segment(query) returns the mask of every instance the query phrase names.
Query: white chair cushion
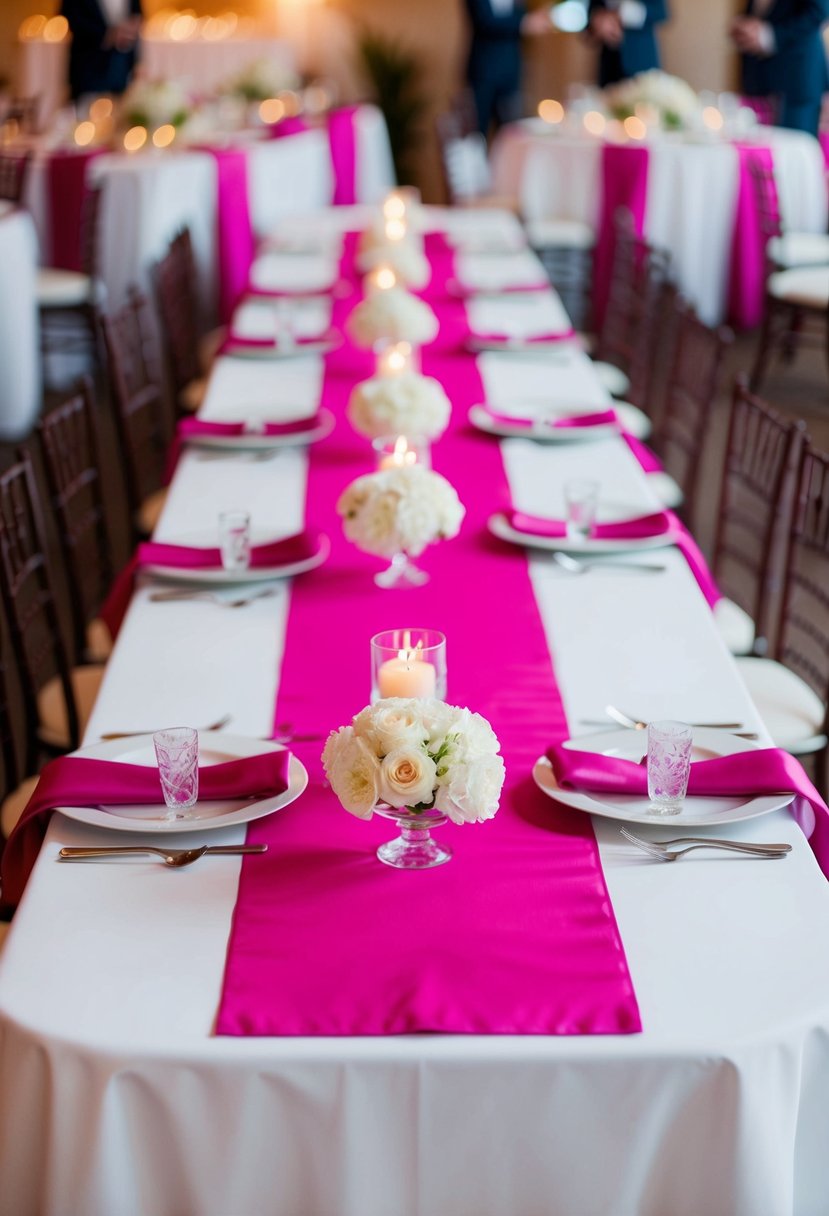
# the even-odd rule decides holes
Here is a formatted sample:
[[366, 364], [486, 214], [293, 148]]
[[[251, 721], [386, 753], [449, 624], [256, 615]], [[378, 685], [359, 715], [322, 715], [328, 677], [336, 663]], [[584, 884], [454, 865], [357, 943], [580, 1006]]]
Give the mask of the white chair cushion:
[[537, 250], [550, 247], [583, 250], [590, 250], [595, 244], [595, 233], [588, 224], [578, 221], [550, 218], [525, 222], [525, 228], [530, 245]]
[[796, 755], [807, 754], [821, 750], [827, 742], [823, 729], [824, 707], [814, 691], [785, 666], [771, 659], [751, 657], [737, 658], [738, 668], [768, 732], [776, 745]]
[[624, 429], [638, 439], [647, 439], [652, 429], [651, 421], [646, 414], [630, 402], [614, 399], [613, 408], [619, 417]]
[[[70, 745], [68, 714], [60, 679], [56, 677], [46, 683], [37, 696], [37, 707], [40, 726], [38, 733], [41, 740], [52, 747], [67, 749]], [[104, 666], [80, 666], [71, 671], [71, 680], [78, 713], [80, 734], [83, 733], [92, 711], [105, 670]]]
[[750, 655], [754, 644], [756, 633], [754, 621], [742, 608], [729, 598], [724, 597], [715, 604], [713, 611], [715, 625], [731, 653], [738, 656]]
[[452, 195], [458, 199], [470, 198], [488, 193], [491, 188], [491, 179], [486, 138], [479, 132], [474, 132], [450, 142], [445, 150], [446, 170]]
[[630, 389], [630, 381], [626, 374], [614, 365], [603, 361], [594, 361], [593, 366], [603, 386], [613, 397], [624, 398]]
[[96, 297], [92, 278], [81, 273], [53, 268], [43, 268], [38, 271], [36, 288], [38, 306], [42, 308], [71, 308], [93, 303]]
[[647, 473], [647, 484], [654, 492], [664, 507], [668, 509], [676, 509], [684, 503], [684, 494], [676, 481], [667, 473], [663, 471]]
[[768, 291], [774, 298], [791, 304], [818, 309], [826, 309], [829, 305], [829, 265], [818, 267], [805, 267], [781, 271], [770, 275], [767, 284]]
[[777, 265], [786, 268], [814, 265], [829, 265], [829, 234], [823, 233], [818, 234], [797, 232], [792, 232], [770, 240], [767, 247], [768, 254]]

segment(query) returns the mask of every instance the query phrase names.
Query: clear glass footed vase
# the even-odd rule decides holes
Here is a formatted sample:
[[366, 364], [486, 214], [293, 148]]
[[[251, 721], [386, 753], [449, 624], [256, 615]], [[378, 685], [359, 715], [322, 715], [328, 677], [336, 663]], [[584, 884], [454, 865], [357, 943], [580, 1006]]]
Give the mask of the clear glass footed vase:
[[377, 586], [386, 589], [402, 589], [420, 587], [429, 582], [429, 575], [414, 564], [411, 559], [405, 551], [401, 551], [393, 556], [389, 567], [377, 574], [374, 580]]
[[376, 813], [396, 823], [400, 829], [400, 836], [378, 847], [377, 856], [384, 863], [395, 868], [410, 869], [432, 868], [445, 863], [453, 857], [451, 850], [438, 844], [431, 836], [431, 831], [447, 822], [447, 816], [433, 810], [417, 811], [407, 807], [395, 808], [382, 803], [375, 807]]

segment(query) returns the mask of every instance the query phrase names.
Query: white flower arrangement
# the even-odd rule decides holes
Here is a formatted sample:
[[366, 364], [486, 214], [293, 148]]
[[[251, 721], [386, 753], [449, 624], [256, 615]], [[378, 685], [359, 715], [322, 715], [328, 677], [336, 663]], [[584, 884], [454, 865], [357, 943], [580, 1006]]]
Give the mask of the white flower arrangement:
[[410, 372], [397, 375], [377, 377], [362, 382], [353, 389], [347, 406], [347, 417], [355, 431], [369, 439], [395, 436], [420, 437], [426, 439], [437, 439], [445, 430], [451, 415], [451, 404], [442, 386], [433, 378]]
[[430, 306], [401, 287], [395, 286], [390, 288], [373, 290], [354, 308], [347, 321], [347, 329], [352, 341], [368, 349], [383, 341], [396, 342], [407, 341], [413, 345], [421, 345], [433, 341], [439, 330], [438, 320]]
[[668, 129], [683, 129], [691, 126], [702, 107], [697, 93], [682, 79], [655, 69], [635, 76], [618, 84], [604, 88], [605, 102], [611, 114], [620, 119], [624, 119], [636, 113], [638, 107], [647, 107], [655, 111], [664, 127]]
[[176, 128], [183, 126], [191, 115], [192, 104], [190, 97], [178, 82], [171, 80], [150, 81], [139, 78], [133, 81], [123, 95], [119, 105], [120, 125], [129, 127], [138, 126], [153, 130], [163, 125], [169, 124]]
[[377, 804], [443, 814], [456, 823], [479, 822], [495, 816], [506, 772], [498, 740], [489, 723], [479, 714], [435, 700], [390, 698], [363, 709], [349, 725], [329, 734], [322, 756], [326, 775], [343, 808], [361, 818], [370, 819]]
[[377, 245], [358, 254], [356, 260], [357, 269], [364, 274], [383, 266], [388, 266], [394, 273], [397, 280], [405, 286], [417, 290], [424, 288], [432, 275], [429, 262], [422, 250], [413, 242], [407, 239]]
[[403, 552], [416, 557], [432, 542], [456, 537], [466, 512], [451, 484], [439, 474], [420, 465], [411, 465], [382, 470], [356, 478], [340, 496], [335, 509], [342, 518], [345, 537], [363, 551], [377, 556], [391, 558]]
[[277, 59], [263, 57], [250, 63], [240, 72], [225, 82], [222, 92], [228, 95], [238, 97], [248, 102], [260, 102], [277, 96], [280, 92], [297, 89], [299, 82], [297, 74], [289, 67]]

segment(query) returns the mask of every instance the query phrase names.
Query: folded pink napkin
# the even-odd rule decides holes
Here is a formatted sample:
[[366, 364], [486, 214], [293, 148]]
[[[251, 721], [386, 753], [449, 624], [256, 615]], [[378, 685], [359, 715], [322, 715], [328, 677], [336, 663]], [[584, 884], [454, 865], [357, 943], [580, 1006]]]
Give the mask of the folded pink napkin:
[[234, 438], [245, 436], [250, 438], [299, 434], [318, 428], [323, 416], [318, 412], [312, 416], [287, 422], [265, 422], [260, 430], [246, 422], [231, 422], [209, 421], [195, 417], [182, 419], [178, 424], [177, 433], [179, 438], [185, 439], [189, 437], [210, 436]]
[[[18, 903], [38, 855], [52, 811], [61, 806], [93, 807], [111, 805], [162, 804], [164, 800], [156, 768], [70, 756], [55, 759], [44, 768], [34, 792], [6, 844], [0, 863], [3, 905], [13, 906]], [[284, 750], [264, 753], [199, 769], [199, 799], [203, 801], [231, 799], [255, 799], [274, 796], [287, 790], [290, 753]]]
[[331, 295], [336, 288], [340, 291], [344, 291], [337, 282], [333, 281], [325, 285], [305, 288], [299, 287], [283, 289], [266, 287], [252, 283], [248, 284], [246, 294], [259, 298], [284, 299], [314, 297], [326, 297]]
[[531, 292], [547, 292], [551, 289], [549, 282], [518, 283], [494, 287], [484, 287], [465, 284], [460, 279], [446, 281], [445, 290], [450, 297], [458, 299], [466, 299], [482, 295], [507, 294]]
[[[722, 598], [701, 551], [691, 535], [673, 512], [665, 510], [644, 516], [595, 525], [592, 535], [597, 540], [626, 540], [662, 536], [681, 551], [708, 604], [712, 607]], [[555, 538], [566, 538], [566, 521], [544, 518], [512, 510], [506, 513], [509, 525], [517, 531], [532, 536]]]
[[[769, 795], [791, 792], [797, 796], [791, 810], [796, 820], [808, 839], [824, 874], [829, 878], [829, 809], [797, 760], [783, 749], [765, 748], [695, 762], [691, 766], [688, 791], [691, 795], [732, 797]], [[616, 795], [625, 794], [647, 795], [647, 772], [645, 764], [575, 749], [556, 743], [546, 753], [560, 788]]]
[[[198, 547], [150, 541], [140, 544], [137, 551], [138, 567], [163, 566], [187, 569], [218, 569], [222, 567], [221, 550], [217, 547]], [[255, 569], [283, 566], [306, 560], [318, 552], [320, 543], [320, 534], [308, 529], [280, 540], [252, 546], [250, 566]]]
[[553, 342], [572, 340], [576, 335], [575, 331], [571, 328], [566, 330], [545, 332], [527, 336], [520, 336], [499, 332], [484, 333], [476, 331], [471, 334], [471, 342], [488, 342], [508, 345], [513, 344], [517, 346], [554, 343]]
[[[591, 413], [579, 414], [544, 422], [543, 426], [555, 429], [586, 428], [618, 424], [618, 417], [613, 409], [608, 409]], [[532, 429], [542, 425], [541, 421], [502, 414], [487, 408], [487, 412], [490, 418], [499, 425], [509, 426], [518, 429]]]
[[[268, 350], [279, 351], [281, 344], [274, 338], [247, 337], [231, 331], [225, 339], [220, 348], [219, 354], [232, 354], [234, 349], [251, 350]], [[316, 335], [295, 337], [286, 349], [290, 350], [294, 347], [315, 346], [322, 342], [331, 340], [333, 336], [331, 332], [327, 330]]]

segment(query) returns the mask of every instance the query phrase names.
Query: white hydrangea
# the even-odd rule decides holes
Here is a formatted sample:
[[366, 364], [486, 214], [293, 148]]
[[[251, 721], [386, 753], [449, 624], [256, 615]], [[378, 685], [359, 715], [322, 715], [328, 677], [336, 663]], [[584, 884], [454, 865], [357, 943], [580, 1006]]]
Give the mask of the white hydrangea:
[[172, 80], [158, 80], [154, 81], [137, 78], [130, 85], [123, 95], [119, 104], [121, 126], [142, 126], [152, 130], [168, 123], [179, 128], [188, 120], [192, 106], [189, 95], [179, 82]]
[[300, 80], [292, 68], [274, 57], [262, 57], [247, 65], [244, 69], [225, 82], [222, 91], [228, 94], [238, 96], [249, 102], [262, 101], [277, 96], [280, 92], [297, 89]]
[[347, 409], [348, 420], [357, 432], [370, 439], [399, 435], [436, 439], [444, 432], [451, 416], [451, 403], [439, 382], [433, 378], [407, 372], [399, 375], [372, 378], [357, 385], [351, 393]]
[[368, 349], [381, 341], [397, 342], [406, 341], [414, 345], [422, 345], [433, 341], [437, 335], [439, 327], [437, 319], [430, 306], [401, 287], [396, 286], [386, 289], [372, 290], [354, 309], [349, 316], [346, 324], [349, 335], [355, 343]]
[[504, 762], [499, 754], [499, 742], [489, 723], [478, 714], [434, 700], [390, 698], [363, 709], [350, 725], [330, 734], [322, 758], [328, 780], [345, 809], [366, 819], [379, 801], [393, 807], [436, 811], [459, 823], [483, 821], [496, 813], [505, 776]]
[[635, 76], [616, 85], [607, 87], [604, 91], [605, 100], [609, 111], [621, 119], [634, 114], [637, 106], [647, 106], [656, 111], [665, 127], [678, 128], [689, 126], [702, 107], [697, 93], [682, 79], [655, 69]]
[[336, 508], [342, 518], [345, 536], [365, 552], [388, 558], [404, 552], [415, 558], [430, 544], [438, 540], [452, 538], [458, 534], [465, 510], [451, 484], [440, 475], [419, 465], [377, 471], [355, 479], [341, 495]]
[[432, 275], [429, 262], [422, 250], [411, 240], [406, 239], [378, 245], [358, 253], [356, 261], [357, 268], [363, 275], [383, 266], [388, 266], [394, 273], [397, 280], [405, 286], [417, 290], [424, 288]]

